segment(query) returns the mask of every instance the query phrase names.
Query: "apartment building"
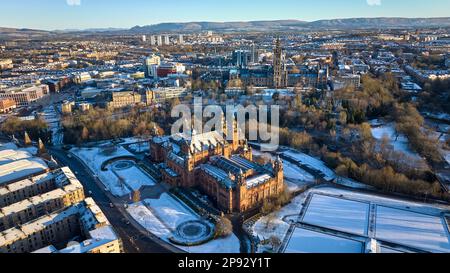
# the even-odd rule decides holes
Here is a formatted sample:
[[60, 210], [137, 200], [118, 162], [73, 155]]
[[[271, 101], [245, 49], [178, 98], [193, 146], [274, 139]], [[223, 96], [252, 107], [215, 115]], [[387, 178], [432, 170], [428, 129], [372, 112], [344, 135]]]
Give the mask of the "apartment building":
[[[122, 246], [121, 241], [100, 209], [90, 197], [75, 205], [66, 208], [60, 211], [44, 216], [20, 226], [16, 227], [0, 232], [0, 253], [27, 253], [31, 252], [40, 253], [118, 253], [122, 252]], [[70, 241], [78, 237], [80, 241]]]
[[[67, 167], [57, 168], [53, 161], [47, 161], [32, 155], [33, 147], [20, 148], [13, 143], [0, 143], [0, 253], [20, 253], [29, 252], [52, 253], [122, 253], [122, 244], [106, 217], [93, 200], [89, 198], [85, 199], [84, 188], [71, 170]], [[48, 164], [54, 166], [52, 171], [48, 168]]]
[[48, 85], [41, 84], [43, 85], [14, 87], [3, 90], [0, 90], [0, 99], [10, 99], [14, 100], [17, 106], [20, 107], [27, 106], [49, 94], [49, 89]]
[[49, 213], [65, 208], [80, 202], [85, 199], [83, 187], [69, 168], [66, 167], [61, 169], [38, 176], [27, 179], [0, 187], [0, 231], [20, 225]]
[[14, 100], [10, 98], [0, 98], [0, 114], [3, 114], [8, 113], [14, 110], [17, 106], [15, 100]]

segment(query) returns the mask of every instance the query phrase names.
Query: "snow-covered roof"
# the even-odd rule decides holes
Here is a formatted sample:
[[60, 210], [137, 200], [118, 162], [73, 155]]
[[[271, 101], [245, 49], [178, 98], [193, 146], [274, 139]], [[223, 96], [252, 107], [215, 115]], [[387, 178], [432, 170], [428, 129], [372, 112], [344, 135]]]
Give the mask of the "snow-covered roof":
[[38, 158], [30, 157], [32, 158], [28, 158], [15, 161], [6, 164], [0, 165], [0, 185], [6, 183], [18, 180], [18, 179], [22, 179], [26, 177], [35, 175], [43, 172], [48, 169], [47, 164], [42, 159]]
[[258, 186], [267, 182], [271, 180], [272, 178], [273, 177], [268, 174], [262, 174], [250, 178], [246, 180], [246, 184], [247, 188], [252, 188]]
[[250, 170], [254, 170], [257, 166], [256, 164], [249, 161], [239, 156], [233, 156], [229, 159], [225, 157], [221, 156], [222, 157], [217, 157], [212, 160], [213, 164], [218, 167], [222, 169], [228, 173], [231, 173], [236, 175], [242, 173], [246, 173]]
[[209, 132], [201, 134], [197, 134], [193, 133], [192, 135], [184, 134], [175, 134], [170, 137], [176, 142], [180, 142], [186, 141], [190, 146], [190, 152], [195, 153], [205, 151], [211, 149], [209, 148], [214, 148], [224, 142], [224, 137], [216, 131], [211, 131], [213, 132]]
[[235, 185], [234, 181], [232, 181], [228, 174], [223, 170], [219, 168], [209, 164], [204, 164], [199, 167], [203, 170], [203, 171], [214, 178], [227, 188], [233, 188]]

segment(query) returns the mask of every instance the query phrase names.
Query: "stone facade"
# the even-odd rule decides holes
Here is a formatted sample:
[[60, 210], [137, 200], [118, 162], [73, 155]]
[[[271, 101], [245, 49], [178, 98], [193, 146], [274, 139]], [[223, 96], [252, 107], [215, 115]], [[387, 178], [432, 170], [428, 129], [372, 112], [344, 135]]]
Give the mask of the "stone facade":
[[261, 204], [268, 198], [281, 194], [284, 190], [283, 165], [281, 160], [277, 160], [271, 164], [263, 166], [252, 161], [252, 150], [246, 141], [239, 141], [237, 125], [233, 124], [233, 138], [225, 138], [216, 131], [202, 134], [193, 134], [189, 136], [180, 134], [162, 137], [154, 137], [150, 142], [150, 157], [152, 161], [159, 163], [164, 181], [175, 187], [198, 188], [212, 199], [220, 209], [226, 212], [244, 212]]

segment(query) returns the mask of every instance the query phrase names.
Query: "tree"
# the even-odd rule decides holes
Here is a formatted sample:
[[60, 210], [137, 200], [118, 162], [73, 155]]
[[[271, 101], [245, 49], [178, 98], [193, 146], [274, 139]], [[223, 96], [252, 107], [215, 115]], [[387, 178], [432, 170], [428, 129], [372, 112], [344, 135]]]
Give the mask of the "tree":
[[269, 239], [270, 245], [271, 243], [272, 248], [274, 251], [279, 250], [277, 249], [281, 246], [282, 242], [277, 236], [271, 236]]
[[231, 221], [227, 218], [222, 216], [222, 217], [219, 218], [216, 224], [215, 231], [215, 238], [222, 238], [227, 237], [232, 234], [233, 230], [233, 226]]
[[280, 93], [279, 92], [275, 92], [272, 97], [272, 98], [274, 101], [278, 101], [280, 98]]
[[347, 117], [348, 119], [347, 112], [345, 111], [341, 111], [339, 116], [339, 120], [342, 125], [348, 124], [347, 123]]
[[29, 146], [32, 145], [32, 142], [27, 132], [25, 130], [24, 137], [24, 144], [25, 146]]
[[137, 190], [133, 192], [133, 197], [132, 199], [134, 203], [137, 203], [141, 201], [141, 195], [139, 190]]
[[85, 127], [84, 126], [82, 131], [81, 138], [85, 143], [89, 138], [89, 130]]
[[374, 138], [373, 137], [370, 124], [366, 123], [364, 123], [360, 126], [359, 130], [360, 134], [362, 140], [366, 141], [370, 141]]
[[274, 210], [274, 205], [271, 201], [266, 199], [267, 200], [264, 200], [263, 204], [260, 210], [260, 212], [261, 214], [266, 216], [273, 212]]

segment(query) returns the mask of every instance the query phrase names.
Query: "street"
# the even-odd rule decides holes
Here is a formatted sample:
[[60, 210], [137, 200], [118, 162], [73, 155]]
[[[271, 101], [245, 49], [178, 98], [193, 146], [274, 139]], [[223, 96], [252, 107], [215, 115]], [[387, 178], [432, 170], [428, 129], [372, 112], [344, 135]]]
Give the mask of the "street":
[[117, 207], [117, 205], [111, 207], [109, 198], [97, 184], [94, 177], [90, 173], [77, 159], [69, 159], [65, 151], [54, 148], [50, 148], [49, 151], [54, 158], [61, 164], [69, 167], [75, 174], [84, 187], [86, 196], [92, 197], [104, 213], [122, 240], [124, 249], [126, 253], [171, 253], [167, 246], [162, 246], [156, 239], [154, 240], [145, 235], [139, 230], [129, 223]]

